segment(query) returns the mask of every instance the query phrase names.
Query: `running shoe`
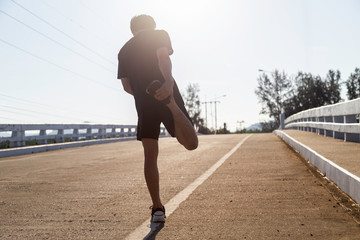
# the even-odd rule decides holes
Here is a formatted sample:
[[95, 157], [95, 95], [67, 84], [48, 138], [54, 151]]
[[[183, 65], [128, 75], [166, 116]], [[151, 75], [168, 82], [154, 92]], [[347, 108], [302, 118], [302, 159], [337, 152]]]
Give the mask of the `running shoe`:
[[165, 222], [166, 215], [165, 214], [165, 209], [163, 206], [162, 208], [158, 208], [154, 209], [152, 207], [152, 213], [151, 222], [157, 223], [161, 223]]

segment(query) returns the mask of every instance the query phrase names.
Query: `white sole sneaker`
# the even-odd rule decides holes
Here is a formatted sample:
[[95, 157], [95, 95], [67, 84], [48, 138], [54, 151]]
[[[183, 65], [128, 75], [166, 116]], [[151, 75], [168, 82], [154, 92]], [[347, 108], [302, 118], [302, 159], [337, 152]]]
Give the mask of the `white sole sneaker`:
[[165, 222], [165, 217], [166, 219], [165, 213], [165, 209], [154, 209], [156, 210], [152, 212], [152, 217], [151, 221], [155, 223], [160, 223]]

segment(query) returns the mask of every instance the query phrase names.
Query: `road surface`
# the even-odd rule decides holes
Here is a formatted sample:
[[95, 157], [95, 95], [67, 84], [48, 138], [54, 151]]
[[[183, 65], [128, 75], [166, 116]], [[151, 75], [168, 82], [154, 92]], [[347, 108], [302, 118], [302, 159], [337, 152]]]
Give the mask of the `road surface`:
[[[190, 194], [167, 219], [164, 227], [158, 234], [156, 239], [311, 239], [360, 239], [360, 224], [324, 185], [324, 180], [313, 174], [302, 160], [275, 134], [254, 134], [247, 139], [224, 163]], [[137, 141], [129, 141], [61, 150], [0, 159], [0, 239], [124, 239], [131, 234], [150, 217], [150, 199], [143, 176], [143, 155], [141, 143]], [[196, 151], [187, 151], [172, 138], [160, 138], [160, 149], [159, 164], [162, 201], [166, 203], [188, 186], [216, 163], [248, 135], [218, 135], [214, 136], [200, 136], [200, 145]]]

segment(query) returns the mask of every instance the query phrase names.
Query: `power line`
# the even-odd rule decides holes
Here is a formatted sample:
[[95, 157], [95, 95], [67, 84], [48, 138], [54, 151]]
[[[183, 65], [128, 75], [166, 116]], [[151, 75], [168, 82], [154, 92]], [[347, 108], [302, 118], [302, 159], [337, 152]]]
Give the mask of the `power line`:
[[11, 118], [7, 118], [7, 117], [0, 116], [0, 119], [5, 119], [13, 121], [16, 121], [21, 122], [19, 120]]
[[38, 103], [28, 100], [27, 100], [20, 98], [15, 97], [0, 93], [0, 96], [7, 98], [14, 99], [21, 102], [21, 101], [32, 104], [36, 104], [42, 106], [43, 106], [49, 107], [54, 108], [52, 107], [48, 105]]
[[42, 3], [51, 9], [56, 12], [61, 16], [71, 22], [77, 25], [78, 25], [78, 27], [88, 32], [89, 33], [93, 36], [97, 38], [98, 40], [106, 42], [107, 45], [113, 45], [116, 43], [112, 42], [111, 42], [103, 38], [97, 34], [93, 32], [81, 24], [77, 22], [72, 18], [68, 16], [59, 10], [55, 7], [51, 5], [46, 1], [45, 0], [41, 0]]
[[11, 113], [22, 116], [39, 117], [32, 114], [22, 113], [21, 113], [8, 110], [0, 109], [0, 112], [4, 112]]
[[[58, 115], [49, 113], [44, 113], [36, 111], [20, 108], [12, 106], [2, 105], [0, 105], [0, 108], [2, 107], [3, 108], [11, 108], [9, 109], [25, 112], [27, 112], [31, 114], [36, 114], [45, 115], [53, 117], [67, 118], [68, 119], [75, 120], [75, 119], [76, 118], [72, 118]], [[0, 111], [5, 111], [15, 113], [17, 112], [14, 112], [7, 110], [0, 109], [1, 110]], [[78, 121], [80, 120], [76, 119]]]
[[99, 18], [105, 23], [109, 25], [113, 25], [112, 27], [115, 29], [116, 29], [116, 25], [115, 27], [110, 21], [109, 23], [105, 18], [89, 7], [81, 1], [79, 0], [80, 5], [81, 4], [91, 12], [97, 16]]
[[117, 65], [112, 61], [110, 60], [105, 57], [104, 57], [82, 43], [69, 35], [63, 31], [53, 25], [44, 19], [37, 15], [20, 4], [18, 3], [14, 0], [9, 0], [11, 1], [15, 4], [29, 13], [52, 28], [61, 33], [70, 39], [74, 41], [86, 49], [98, 56], [115, 66]]
[[[0, 98], [3, 98], [4, 100], [4, 97], [8, 99], [12, 99], [12, 101], [24, 102], [26, 105], [33, 104], [31, 105], [36, 105], [47, 108], [52, 109], [60, 110], [61, 111], [67, 114], [71, 114], [73, 116], [76, 114], [71, 113], [66, 110], [62, 109], [58, 107], [51, 106], [46, 104], [36, 102], [29, 100], [16, 97], [11, 96], [1, 93], [0, 94]], [[82, 114], [92, 115], [93, 116], [100, 117], [104, 118], [105, 116], [108, 120], [110, 118], [103, 115], [100, 115], [92, 113], [86, 112], [86, 113], [78, 111], [77, 113]]]
[[42, 61], [54, 66], [63, 70], [71, 73], [77, 76], [90, 81], [94, 82], [103, 86], [111, 89], [116, 91], [120, 91], [120, 89], [116, 89], [107, 85], [103, 84], [103, 83], [88, 77], [79, 73], [73, 71], [67, 68], [61, 66], [46, 59], [36, 55], [15, 45], [4, 40], [0, 38], [0, 41], [6, 44], [23, 52], [33, 57], [41, 60]]
[[81, 54], [64, 45], [56, 40], [39, 31], [23, 22], [14, 17], [9, 14], [5, 12], [0, 9], [0, 12], [4, 14], [21, 24], [32, 30], [46, 38], [55, 43], [59, 45], [77, 55], [92, 63], [97, 65], [110, 72], [114, 74], [116, 73], [112, 70], [96, 62]]

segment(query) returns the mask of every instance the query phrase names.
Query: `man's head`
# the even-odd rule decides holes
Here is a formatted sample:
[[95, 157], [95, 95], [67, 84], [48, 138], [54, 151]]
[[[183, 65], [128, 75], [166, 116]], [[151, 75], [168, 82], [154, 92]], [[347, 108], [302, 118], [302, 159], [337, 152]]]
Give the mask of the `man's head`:
[[133, 17], [131, 20], [130, 27], [133, 34], [134, 35], [135, 35], [141, 31], [146, 30], [153, 30], [156, 28], [156, 24], [154, 20], [151, 16], [143, 14]]

